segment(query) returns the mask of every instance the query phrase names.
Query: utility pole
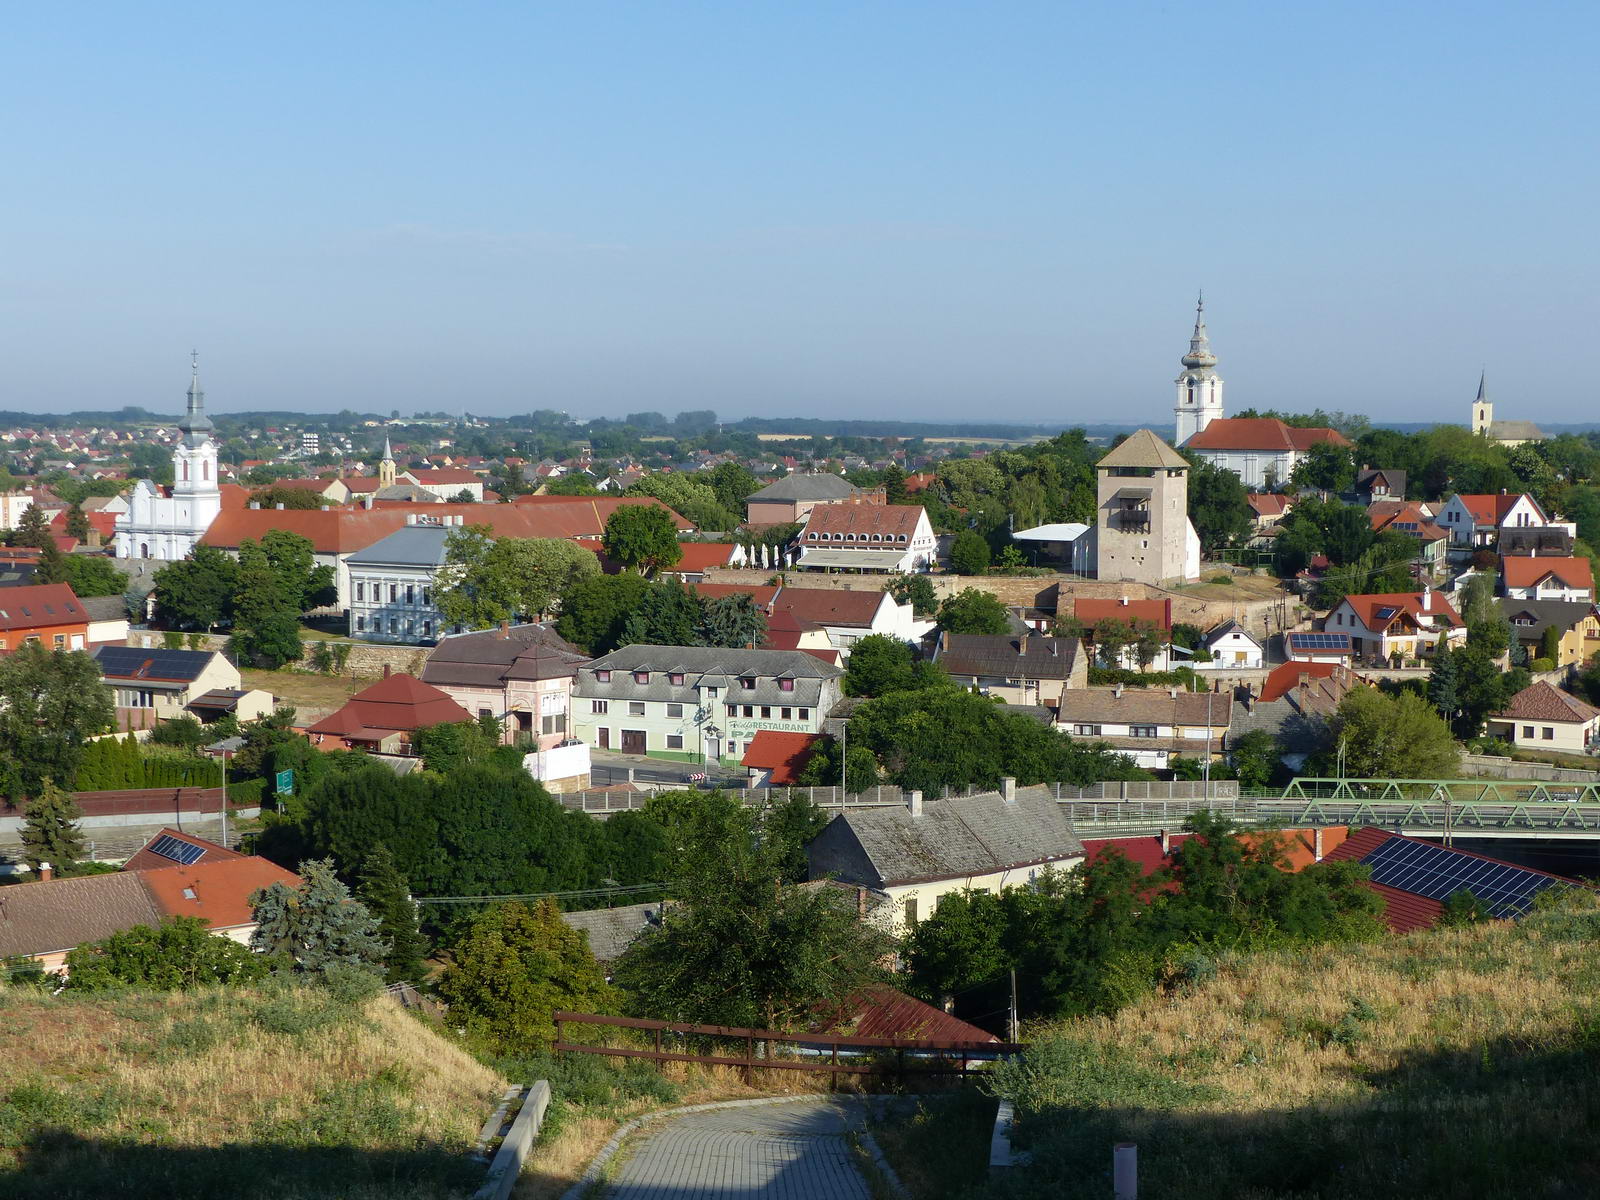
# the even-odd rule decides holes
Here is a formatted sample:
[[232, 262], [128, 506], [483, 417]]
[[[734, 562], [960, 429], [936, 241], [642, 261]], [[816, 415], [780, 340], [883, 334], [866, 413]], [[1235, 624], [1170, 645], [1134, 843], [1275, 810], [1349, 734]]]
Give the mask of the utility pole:
[[227, 787], [227, 756], [225, 750], [219, 756], [219, 764], [221, 768], [221, 796], [220, 805], [222, 825], [222, 843], [224, 847], [228, 847], [228, 832], [227, 809], [228, 804]]
[[848, 718], [843, 718], [841, 724], [841, 768], [839, 802], [840, 813], [845, 812], [845, 803], [847, 780], [847, 748]]
[[1016, 971], [1014, 967], [1010, 971], [1010, 1007], [1008, 1027], [1009, 1039], [1013, 1045], [1020, 1042], [1020, 1034], [1018, 1013]]

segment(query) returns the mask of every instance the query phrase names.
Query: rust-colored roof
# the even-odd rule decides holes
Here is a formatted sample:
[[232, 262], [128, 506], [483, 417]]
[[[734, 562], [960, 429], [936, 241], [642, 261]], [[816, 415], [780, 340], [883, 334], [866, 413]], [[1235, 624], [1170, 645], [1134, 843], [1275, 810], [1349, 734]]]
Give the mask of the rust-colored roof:
[[139, 871], [170, 868], [175, 865], [173, 859], [153, 852], [149, 847], [162, 837], [170, 837], [177, 841], [202, 850], [197, 862], [209, 862], [246, 857], [217, 843], [184, 832], [174, 828], [167, 827], [162, 829], [148, 840], [146, 844], [123, 864], [123, 871]]
[[1130, 624], [1136, 621], [1151, 622], [1163, 630], [1171, 630], [1171, 600], [1133, 600], [1086, 598], [1074, 598], [1072, 615], [1085, 626], [1094, 626], [1105, 620], [1118, 620]]
[[[1368, 630], [1384, 629], [1397, 616], [1403, 614], [1414, 624], [1421, 624], [1424, 617], [1443, 620], [1445, 626], [1458, 627], [1463, 624], [1462, 619], [1447, 599], [1439, 592], [1432, 592], [1428, 600], [1432, 607], [1425, 613], [1423, 593], [1404, 593], [1351, 595], [1346, 597], [1346, 601]], [[1384, 610], [1394, 610], [1388, 617], [1382, 617], [1378, 614]]]
[[1257, 516], [1267, 518], [1282, 516], [1292, 505], [1289, 497], [1274, 493], [1249, 493], [1247, 497], [1247, 501]]
[[771, 769], [771, 785], [776, 786], [794, 786], [798, 781], [798, 774], [810, 758], [814, 747], [820, 735], [760, 730], [750, 742], [741, 761], [746, 768]]
[[1593, 574], [1589, 559], [1572, 557], [1536, 557], [1512, 556], [1501, 558], [1501, 567], [1506, 587], [1523, 588], [1534, 587], [1548, 577], [1553, 577], [1568, 588], [1593, 590]]
[[689, 585], [690, 589], [697, 595], [708, 598], [718, 598], [736, 595], [749, 595], [756, 606], [769, 612], [780, 590], [777, 585], [750, 585], [727, 583], [709, 583], [701, 582]]
[[309, 733], [331, 734], [343, 737], [360, 736], [363, 731], [378, 733], [414, 730], [449, 723], [471, 721], [471, 714], [444, 691], [407, 674], [394, 674], [354, 695], [341, 709], [308, 728]]
[[822, 625], [870, 627], [883, 602], [885, 593], [878, 591], [862, 591], [824, 588], [798, 588], [785, 586], [777, 593], [773, 606], [776, 611], [786, 611], [803, 620]]
[[60, 583], [17, 586], [0, 589], [0, 631], [26, 631], [87, 624], [89, 618], [69, 584]]
[[855, 534], [904, 536], [909, 540], [913, 536], [924, 513], [922, 506], [838, 503], [819, 505], [811, 510], [803, 535], [808, 539], [814, 535]]
[[[1261, 702], [1276, 701], [1299, 687], [1302, 677], [1308, 677], [1320, 690], [1341, 696], [1360, 679], [1341, 663], [1320, 661], [1289, 661], [1273, 669], [1263, 683], [1261, 692], [1257, 699]], [[1321, 683], [1320, 681], [1333, 681], [1333, 686]]]
[[676, 573], [688, 573], [700, 572], [710, 567], [728, 565], [731, 556], [737, 547], [733, 544], [680, 542], [680, 558], [669, 570]]
[[898, 1039], [920, 1039], [966, 1043], [998, 1043], [1000, 1039], [984, 1029], [959, 1019], [935, 1007], [889, 987], [880, 985], [863, 989], [846, 1003], [842, 1023], [853, 1023], [853, 1036]]
[[[1514, 507], [1527, 493], [1499, 493], [1494, 494], [1457, 494], [1456, 498], [1466, 507], [1473, 517], [1475, 524], [1499, 526]], [[1529, 494], [1528, 499], [1534, 510], [1543, 516], [1543, 510]]]
[[1304, 450], [1315, 444], [1326, 443], [1338, 446], [1352, 445], [1347, 439], [1333, 429], [1292, 427], [1275, 418], [1214, 418], [1184, 444], [1186, 449], [1279, 451]]
[[217, 931], [250, 924], [254, 919], [248, 897], [278, 881], [291, 888], [297, 888], [302, 882], [299, 876], [263, 858], [241, 856], [230, 859], [198, 862], [192, 865], [142, 871], [139, 875], [164, 915], [199, 917]]
[[1574, 723], [1586, 723], [1600, 716], [1600, 710], [1561, 690], [1546, 680], [1539, 680], [1516, 694], [1506, 709], [1493, 716], [1514, 720], [1544, 721]]

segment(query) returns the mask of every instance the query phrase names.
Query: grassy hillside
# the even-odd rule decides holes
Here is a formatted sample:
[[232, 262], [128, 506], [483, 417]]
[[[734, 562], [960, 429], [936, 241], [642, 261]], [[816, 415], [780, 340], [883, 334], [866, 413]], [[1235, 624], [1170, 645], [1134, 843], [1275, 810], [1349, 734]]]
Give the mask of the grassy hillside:
[[992, 1196], [1104, 1197], [1113, 1143], [1131, 1139], [1139, 1148], [1141, 1194], [1201, 1200], [1391, 1196], [1503, 1199], [1600, 1196], [1600, 1087], [1600, 904], [1586, 896], [1521, 922], [1421, 933], [1377, 944], [1249, 956], [1220, 961], [1214, 978], [1107, 1018], [1076, 1021], [1033, 1032], [1037, 1052], [1009, 1072], [1007, 1084], [1022, 1108], [1021, 1136], [1037, 1158], [1011, 1180], [979, 1189]]
[[0, 989], [0, 1195], [17, 1198], [77, 1196], [299, 1198], [428, 1198], [469, 1195], [483, 1178], [483, 1168], [464, 1159], [505, 1081], [383, 998], [349, 1006], [318, 990], [269, 988], [258, 991], [214, 990], [192, 994], [62, 995]]

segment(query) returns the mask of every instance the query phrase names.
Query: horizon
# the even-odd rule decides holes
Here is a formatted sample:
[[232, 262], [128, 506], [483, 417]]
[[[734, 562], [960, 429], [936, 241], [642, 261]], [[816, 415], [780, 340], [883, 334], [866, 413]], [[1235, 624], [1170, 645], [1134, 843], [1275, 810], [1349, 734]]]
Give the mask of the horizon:
[[459, 6], [129, 10], [105, 3], [16, 14], [0, 59], [15, 186], [0, 201], [13, 240], [0, 305], [0, 410], [179, 410], [194, 344], [212, 411], [451, 411], [498, 417], [554, 408], [584, 419], [711, 408], [728, 420], [776, 414], [938, 422], [972, 420], [1072, 428], [1124, 410], [1152, 429], [1167, 428], [1200, 288], [1230, 415], [1245, 409], [1406, 413], [1409, 423], [1464, 423], [1482, 369], [1500, 418], [1585, 424], [1593, 408], [1581, 390], [1597, 308], [1589, 281], [1600, 261], [1583, 203], [1600, 182], [1586, 134], [1596, 108], [1585, 63], [1586, 8], [1473, 4], [1450, 19], [1369, 4], [1318, 12], [1224, 3], [1197, 23], [1180, 14], [1017, 3], [975, 12], [958, 5], [669, 10], [603, 3], [564, 13], [489, 2]]

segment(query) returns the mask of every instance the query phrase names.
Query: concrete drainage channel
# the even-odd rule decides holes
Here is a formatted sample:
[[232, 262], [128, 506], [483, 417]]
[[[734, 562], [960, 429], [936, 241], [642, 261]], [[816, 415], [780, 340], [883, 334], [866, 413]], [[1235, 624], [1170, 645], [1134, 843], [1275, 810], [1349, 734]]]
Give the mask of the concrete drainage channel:
[[486, 1180], [473, 1195], [473, 1200], [506, 1200], [515, 1185], [538, 1134], [551, 1099], [551, 1089], [547, 1081], [539, 1080], [527, 1088], [513, 1087], [507, 1091], [481, 1131], [475, 1156], [488, 1163]]

